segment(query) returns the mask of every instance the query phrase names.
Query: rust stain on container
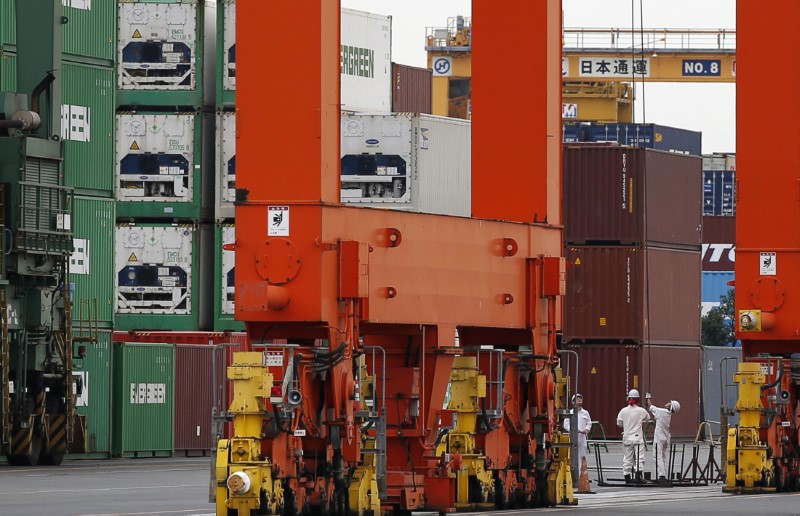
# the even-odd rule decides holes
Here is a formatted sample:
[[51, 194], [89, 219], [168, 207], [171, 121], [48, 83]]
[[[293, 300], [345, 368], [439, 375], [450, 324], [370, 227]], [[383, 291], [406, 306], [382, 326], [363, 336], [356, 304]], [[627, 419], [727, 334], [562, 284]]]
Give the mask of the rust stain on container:
[[615, 145], [564, 145], [563, 166], [565, 242], [572, 244], [646, 244], [671, 247], [700, 248], [702, 207], [702, 161], [700, 157], [670, 153], [656, 150]]
[[633, 246], [572, 246], [565, 249], [565, 259], [573, 264], [567, 271], [567, 292], [564, 299], [564, 321], [563, 336], [565, 342], [594, 340], [612, 343], [656, 343], [693, 346], [698, 345], [701, 337], [700, 320], [697, 316], [700, 305], [700, 252], [696, 251]]
[[430, 114], [432, 110], [432, 71], [428, 69], [415, 67], [396, 63], [392, 63], [392, 112], [421, 113]]

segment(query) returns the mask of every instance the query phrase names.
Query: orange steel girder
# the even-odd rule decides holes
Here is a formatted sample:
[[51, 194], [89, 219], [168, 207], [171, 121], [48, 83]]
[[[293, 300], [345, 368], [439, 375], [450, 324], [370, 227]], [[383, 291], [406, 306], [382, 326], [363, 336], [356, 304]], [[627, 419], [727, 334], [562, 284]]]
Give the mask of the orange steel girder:
[[[523, 346], [555, 358], [555, 334], [561, 322], [558, 296], [543, 285], [562, 282], [564, 277], [548, 258], [561, 257], [560, 110], [561, 1], [508, 0], [501, 10], [487, 2], [475, 2], [473, 156], [473, 219], [341, 206], [339, 202], [339, 1], [271, 2], [240, 0], [237, 4], [238, 75], [237, 96], [237, 145], [236, 266], [236, 318], [245, 322], [250, 339], [325, 339], [331, 353], [343, 344], [349, 357], [359, 353], [362, 345], [378, 344], [386, 350], [387, 386], [395, 392], [387, 392], [387, 439], [390, 499], [385, 503], [403, 509], [417, 508], [427, 487], [427, 509], [452, 510], [454, 500], [440, 494], [453, 492], [453, 480], [437, 471], [433, 448], [453, 358], [457, 327], [475, 343]], [[357, 425], [352, 419], [352, 361], [343, 361], [332, 370], [321, 395], [309, 400], [308, 412], [324, 407], [322, 425], [314, 439], [325, 439], [334, 425], [350, 436]], [[536, 407], [538, 435], [549, 434], [555, 422], [550, 374], [538, 374], [529, 381], [529, 404]], [[298, 466], [291, 454], [296, 446], [264, 443], [287, 472]], [[285, 48], [291, 48], [294, 75], [285, 79], [274, 71], [287, 71]], [[535, 24], [524, 31], [509, 30], [518, 19]], [[359, 449], [351, 447], [345, 460], [354, 462]], [[415, 394], [420, 398], [417, 411], [409, 401]], [[407, 376], [419, 375], [416, 386]], [[377, 365], [369, 374], [381, 373]]]

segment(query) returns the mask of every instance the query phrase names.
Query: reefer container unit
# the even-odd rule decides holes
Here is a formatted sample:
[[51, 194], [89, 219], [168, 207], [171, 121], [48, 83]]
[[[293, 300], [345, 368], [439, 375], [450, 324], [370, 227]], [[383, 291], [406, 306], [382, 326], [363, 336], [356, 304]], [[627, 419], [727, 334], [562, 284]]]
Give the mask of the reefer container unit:
[[728, 283], [734, 280], [734, 272], [707, 272], [703, 271], [701, 281], [701, 315], [705, 315], [713, 308], [719, 307], [721, 304], [720, 298], [725, 295], [733, 288]]
[[174, 447], [175, 377], [175, 346], [170, 344], [117, 343], [113, 343], [113, 407], [112, 456], [120, 457], [172, 456]]
[[392, 92], [391, 42], [392, 16], [376, 14], [344, 8], [341, 11], [341, 36], [340, 59], [341, 81], [341, 109], [346, 111], [387, 113], [391, 112]]
[[73, 251], [70, 261], [70, 281], [74, 284], [73, 303], [73, 318], [76, 329], [79, 325], [87, 326], [92, 322], [104, 328], [113, 328], [114, 316], [114, 307], [115, 261], [109, 250], [114, 248], [114, 239], [116, 228], [113, 199], [75, 196], [73, 202]]
[[687, 156], [645, 149], [612, 145], [565, 145], [563, 153], [563, 171], [564, 241], [570, 244], [640, 244], [699, 249], [701, 241], [701, 158], [694, 156]]
[[216, 135], [216, 162], [215, 185], [215, 220], [230, 219], [235, 216], [234, 202], [235, 198], [236, 158], [236, 114], [232, 111], [221, 111], [217, 114]]
[[701, 132], [653, 124], [610, 123], [592, 125], [589, 141], [606, 143], [610, 142], [665, 151], [673, 153], [701, 156], [702, 136]]
[[698, 313], [700, 306], [700, 252], [696, 251], [644, 247], [602, 246], [571, 246], [566, 248], [565, 258], [574, 265], [567, 269], [567, 292], [564, 298], [564, 315], [563, 336], [564, 342], [583, 341], [605, 341], [611, 343], [642, 343], [699, 346], [701, 331]]
[[116, 330], [200, 330], [198, 298], [203, 297], [199, 292], [200, 242], [199, 228], [195, 225], [153, 223], [149, 224], [118, 224], [116, 230], [115, 254], [116, 272]]
[[[113, 68], [115, 55], [116, 21], [116, 3], [109, 0], [61, 0], [63, 7], [63, 15], [68, 20], [63, 29], [63, 44], [64, 60], [91, 63]], [[16, 45], [15, 4], [17, 0], [0, 0], [0, 46]]]
[[735, 245], [736, 218], [731, 216], [703, 216], [703, 236], [702, 240], [703, 260], [702, 267], [703, 271], [733, 271], [735, 267]]
[[[578, 353], [578, 390], [584, 397], [584, 404], [592, 419], [601, 425], [606, 437], [612, 439], [621, 438], [621, 430], [615, 423], [620, 410], [625, 407], [628, 390], [635, 388], [642, 393], [651, 392], [655, 403], [660, 406], [673, 399], [681, 402], [681, 411], [672, 418], [670, 430], [673, 439], [694, 438], [700, 423], [700, 347], [683, 347], [628, 345], [588, 343], [566, 347]], [[653, 425], [647, 425], [646, 434], [648, 442], [653, 438]], [[653, 470], [652, 456], [648, 451], [647, 470]], [[570, 375], [574, 377], [574, 358], [570, 357]], [[600, 428], [593, 428], [592, 436], [600, 436]]]
[[418, 212], [465, 216], [471, 216], [471, 125], [469, 121], [429, 115], [404, 114], [376, 115], [342, 115], [341, 162], [341, 201], [348, 204], [408, 210]]
[[201, 153], [202, 145], [202, 116], [194, 113], [171, 114], [147, 113], [117, 113], [117, 125], [116, 152], [117, 217], [144, 218], [201, 219], [202, 192]]
[[432, 112], [432, 71], [428, 69], [410, 66], [396, 63], [392, 63], [393, 76], [392, 93], [392, 112], [403, 112], [429, 114]]
[[734, 409], [738, 399], [738, 385], [733, 380], [733, 376], [738, 369], [738, 365], [742, 359], [742, 347], [713, 346], [702, 346], [702, 355], [701, 368], [703, 372], [701, 389], [702, 395], [702, 409], [703, 419], [710, 423], [714, 437], [720, 435], [721, 408], [724, 407], [729, 415], [728, 420], [729, 425], [737, 425], [739, 420], [739, 414]]
[[226, 247], [235, 243], [235, 225], [231, 223], [216, 224], [216, 239], [215, 248], [216, 256], [214, 296], [214, 329], [220, 331], [244, 331], [244, 323], [234, 319], [234, 307], [235, 251], [226, 249]]
[[736, 174], [734, 170], [703, 170], [703, 211], [704, 215], [715, 216], [731, 216], [735, 215], [736, 202]]
[[198, 7], [198, 0], [172, 0], [144, 1], [138, 2], [120, 2], [118, 12], [118, 35], [117, 56], [119, 96], [118, 103], [122, 106], [203, 106], [203, 10]]
[[236, 76], [236, 0], [223, 0], [217, 4], [217, 29], [216, 40], [217, 44], [216, 55], [217, 63], [216, 84], [217, 106], [233, 106], [235, 102]]
[[86, 353], [82, 358], [76, 355], [73, 361], [73, 377], [78, 377], [82, 385], [82, 392], [76, 396], [76, 404], [78, 413], [86, 416], [86, 453], [74, 457], [87, 459], [108, 458], [111, 453], [111, 399], [112, 389], [111, 385], [112, 341], [110, 331], [99, 331], [97, 343], [85, 344]]

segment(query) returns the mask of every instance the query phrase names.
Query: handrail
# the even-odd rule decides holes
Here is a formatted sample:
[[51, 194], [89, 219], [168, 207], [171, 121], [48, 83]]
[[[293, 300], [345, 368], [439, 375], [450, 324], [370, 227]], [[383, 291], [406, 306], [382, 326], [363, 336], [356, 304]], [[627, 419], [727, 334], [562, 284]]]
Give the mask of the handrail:
[[563, 28], [563, 45], [565, 49], [586, 51], [591, 50], [631, 50], [631, 51], [652, 49], [667, 50], [684, 50], [735, 51], [736, 45], [736, 29], [679, 29], [657, 28], [633, 29], [611, 28]]

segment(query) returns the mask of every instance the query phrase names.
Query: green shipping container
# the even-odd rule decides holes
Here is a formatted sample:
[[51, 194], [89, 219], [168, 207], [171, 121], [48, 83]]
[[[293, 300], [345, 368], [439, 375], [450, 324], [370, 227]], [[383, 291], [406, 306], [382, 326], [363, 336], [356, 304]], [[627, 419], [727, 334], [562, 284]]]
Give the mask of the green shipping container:
[[17, 80], [16, 75], [16, 55], [12, 53], [0, 51], [0, 91], [14, 92], [16, 89], [16, 84]]
[[235, 33], [236, 25], [236, 0], [221, 0], [217, 6], [217, 44], [216, 85], [217, 103], [218, 107], [231, 107], [235, 105], [236, 74], [236, 37]]
[[[114, 65], [116, 42], [116, 2], [109, 0], [60, 0], [63, 7], [62, 15], [68, 20], [63, 29], [63, 49], [65, 60], [87, 62], [110, 67]], [[16, 17], [15, 0], [0, 0], [0, 46], [16, 45]]]
[[223, 249], [224, 244], [235, 244], [235, 227], [233, 223], [224, 223], [215, 225], [215, 255], [214, 278], [214, 331], [244, 331], [244, 323], [234, 319], [234, 290], [235, 268], [235, 252]]
[[78, 193], [96, 196], [112, 197], [115, 188], [114, 169], [115, 115], [115, 81], [113, 68], [66, 62], [63, 63], [62, 84], [62, 138], [65, 142], [65, 172], [67, 185], [75, 188]]
[[113, 343], [113, 406], [112, 456], [120, 457], [172, 456], [173, 452], [174, 420], [174, 367], [175, 349], [171, 344]]
[[[81, 379], [83, 387], [81, 395], [77, 397], [77, 409], [78, 413], [86, 416], [86, 454], [70, 455], [69, 458], [83, 458], [87, 459], [106, 458], [111, 454], [111, 389], [112, 335], [111, 331], [99, 331], [97, 343], [81, 343], [86, 349], [86, 354], [84, 358], [74, 358], [73, 375]], [[76, 331], [76, 335], [81, 334]]]
[[70, 281], [74, 285], [73, 302], [73, 318], [75, 327], [88, 327], [91, 321], [96, 321], [100, 328], [113, 328], [114, 316], [114, 292], [115, 270], [114, 256], [110, 251], [114, 246], [114, 239], [116, 230], [115, 217], [115, 203], [113, 199], [75, 196], [73, 203], [73, 229], [74, 249], [70, 262]]

